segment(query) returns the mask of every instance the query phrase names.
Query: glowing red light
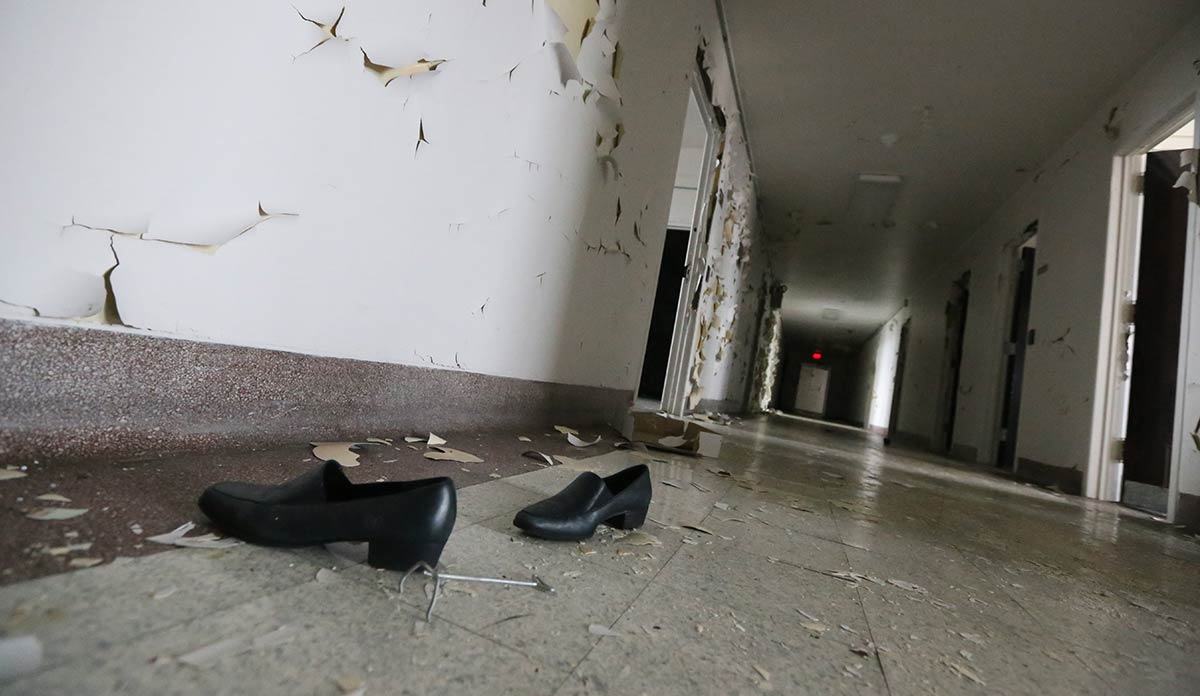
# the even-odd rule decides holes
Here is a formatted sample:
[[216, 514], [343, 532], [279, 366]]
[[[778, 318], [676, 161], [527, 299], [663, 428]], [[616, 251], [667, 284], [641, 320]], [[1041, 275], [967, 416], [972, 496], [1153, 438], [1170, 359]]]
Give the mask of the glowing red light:
[[812, 359], [818, 361], [822, 359], [824, 355], [820, 352], [813, 352], [811, 355]]

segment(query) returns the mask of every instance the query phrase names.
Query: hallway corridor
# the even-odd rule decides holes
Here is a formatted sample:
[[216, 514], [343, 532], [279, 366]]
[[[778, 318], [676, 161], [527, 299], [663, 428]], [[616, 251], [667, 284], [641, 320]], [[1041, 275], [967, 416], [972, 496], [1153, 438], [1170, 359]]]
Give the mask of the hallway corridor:
[[[0, 688], [5, 695], [61, 693], [521, 694], [940, 693], [1188, 693], [1198, 678], [1200, 542], [1120, 507], [1068, 497], [881, 447], [870, 435], [772, 415], [719, 428], [726, 440], [720, 460], [615, 451], [460, 489], [458, 524], [442, 559], [447, 572], [524, 579], [535, 573], [558, 591], [552, 596], [523, 588], [447, 583], [428, 625], [418, 581], [398, 593], [399, 575], [358, 564], [354, 547], [289, 551], [244, 545], [226, 550], [180, 549], [0, 587], [0, 630], [38, 636], [47, 651], [41, 671]], [[545, 542], [522, 536], [510, 525], [514, 511], [558, 489], [581, 470], [610, 472], [644, 460], [653, 471], [654, 501], [641, 534], [603, 530], [584, 543]], [[404, 477], [404, 464], [391, 464], [392, 478]]]

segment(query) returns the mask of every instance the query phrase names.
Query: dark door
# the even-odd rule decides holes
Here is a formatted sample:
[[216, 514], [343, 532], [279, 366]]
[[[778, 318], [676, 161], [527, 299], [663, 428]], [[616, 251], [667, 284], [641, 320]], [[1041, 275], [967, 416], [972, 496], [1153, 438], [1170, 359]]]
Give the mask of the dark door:
[[950, 452], [952, 448], [954, 426], [957, 408], [957, 401], [962, 353], [969, 298], [969, 289], [970, 271], [953, 283], [950, 300], [946, 306], [946, 333], [944, 344], [943, 392], [940, 404], [941, 409], [940, 432], [935, 444], [944, 452]]
[[1016, 289], [1010, 325], [1010, 332], [1007, 347], [1006, 372], [1000, 423], [1000, 441], [996, 466], [1011, 470], [1015, 468], [1016, 449], [1024, 363], [1026, 352], [1032, 288], [1035, 266], [1036, 248], [1026, 247], [1020, 251]]
[[686, 253], [690, 234], [688, 230], [668, 229], [666, 235], [652, 310], [650, 329], [648, 335], [645, 355], [638, 393], [640, 397], [662, 400], [681, 286], [686, 272]]
[[1173, 431], [1182, 305], [1188, 205], [1186, 190], [1173, 188], [1182, 170], [1178, 150], [1148, 153], [1145, 173], [1142, 227], [1140, 242], [1136, 304], [1134, 316], [1134, 343], [1124, 458], [1124, 480], [1164, 487], [1168, 486]]

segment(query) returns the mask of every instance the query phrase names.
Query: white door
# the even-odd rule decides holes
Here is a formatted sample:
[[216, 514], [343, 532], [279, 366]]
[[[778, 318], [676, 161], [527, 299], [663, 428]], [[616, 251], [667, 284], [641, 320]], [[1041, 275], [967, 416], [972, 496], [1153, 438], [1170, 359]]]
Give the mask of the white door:
[[809, 364], [805, 364], [801, 367], [798, 380], [794, 410], [801, 412], [824, 415], [829, 373], [827, 368]]

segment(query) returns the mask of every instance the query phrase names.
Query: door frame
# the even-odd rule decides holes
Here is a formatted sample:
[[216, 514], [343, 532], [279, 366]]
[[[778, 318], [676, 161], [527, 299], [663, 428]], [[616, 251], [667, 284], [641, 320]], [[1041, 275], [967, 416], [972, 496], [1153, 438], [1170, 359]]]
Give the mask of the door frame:
[[679, 416], [684, 415], [687, 409], [689, 378], [694, 358], [698, 320], [698, 310], [692, 306], [692, 297], [698, 292], [704, 276], [708, 249], [708, 230], [704, 229], [716, 185], [714, 174], [720, 141], [723, 136], [709, 95], [700, 74], [700, 68], [697, 64], [688, 72], [689, 98], [696, 100], [707, 134], [704, 156], [702, 160], [695, 207], [686, 256], [687, 269], [680, 290], [661, 406], [665, 412]]
[[[1128, 349], [1129, 328], [1132, 315], [1129, 299], [1136, 296], [1143, 199], [1137, 179], [1145, 172], [1146, 152], [1165, 137], [1200, 115], [1200, 96], [1192, 96], [1187, 103], [1171, 110], [1172, 114], [1150, 130], [1130, 152], [1114, 157], [1110, 188], [1109, 230], [1105, 266], [1106, 279], [1101, 321], [1101, 347], [1088, 467], [1085, 479], [1085, 496], [1107, 501], [1119, 501], [1122, 493], [1123, 471], [1120, 448], [1127, 422], [1132, 353]], [[1181, 469], [1186, 445], [1190, 446], [1190, 420], [1198, 414], [1186, 412], [1189, 374], [1200, 373], [1200, 357], [1191, 356], [1187, 346], [1200, 338], [1200, 285], [1194, 282], [1196, 273], [1200, 270], [1200, 246], [1196, 242], [1200, 221], [1196, 204], [1189, 207], [1180, 331], [1180, 344], [1172, 436], [1167, 521], [1174, 522], [1177, 513]], [[1198, 126], [1192, 146], [1200, 148], [1200, 130]], [[1193, 402], [1193, 412], [1200, 405]]]

